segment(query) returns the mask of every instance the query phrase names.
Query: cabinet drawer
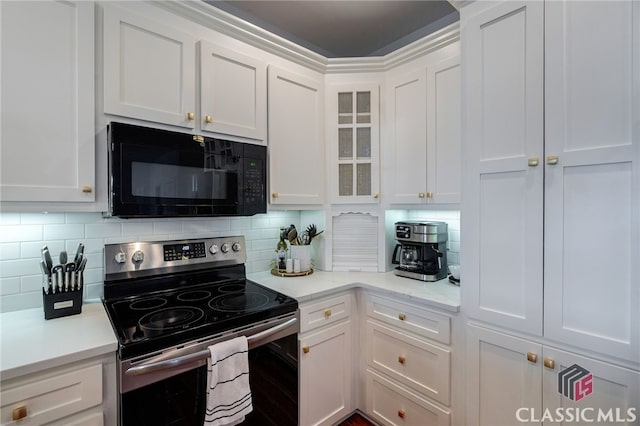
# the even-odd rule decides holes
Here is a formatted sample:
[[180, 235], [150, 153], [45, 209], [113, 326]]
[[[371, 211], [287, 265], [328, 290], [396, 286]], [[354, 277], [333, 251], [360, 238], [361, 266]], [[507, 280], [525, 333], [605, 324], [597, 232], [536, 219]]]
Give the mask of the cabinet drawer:
[[1, 391], [0, 425], [13, 424], [12, 417], [13, 410], [21, 406], [26, 406], [27, 416], [18, 423], [25, 425], [36, 425], [48, 423], [79, 412], [102, 403], [102, 365], [95, 365], [63, 373], [42, 379], [36, 378]]
[[332, 324], [349, 317], [351, 313], [353, 296], [352, 294], [346, 294], [320, 301], [302, 305], [300, 308], [300, 334], [323, 326]]
[[423, 340], [410, 336], [369, 320], [366, 325], [367, 341], [367, 362], [369, 366], [381, 372], [386, 374], [426, 396], [448, 406], [450, 402], [450, 375], [451, 351], [429, 343]]
[[450, 338], [451, 318], [447, 316], [415, 306], [394, 301], [377, 296], [368, 295], [366, 304], [367, 314], [370, 317], [394, 326], [446, 344], [450, 344]]
[[368, 369], [366, 375], [366, 413], [374, 419], [385, 425], [412, 426], [416, 425], [427, 426], [439, 426], [450, 425], [450, 411], [426, 400], [404, 388]]

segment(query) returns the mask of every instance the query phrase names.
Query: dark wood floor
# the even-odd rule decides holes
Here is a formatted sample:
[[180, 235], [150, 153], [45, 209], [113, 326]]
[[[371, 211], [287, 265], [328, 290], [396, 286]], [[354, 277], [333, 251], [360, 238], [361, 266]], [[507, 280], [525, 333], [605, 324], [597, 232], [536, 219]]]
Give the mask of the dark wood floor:
[[343, 422], [338, 425], [339, 426], [376, 426], [358, 413], [354, 413], [354, 414]]

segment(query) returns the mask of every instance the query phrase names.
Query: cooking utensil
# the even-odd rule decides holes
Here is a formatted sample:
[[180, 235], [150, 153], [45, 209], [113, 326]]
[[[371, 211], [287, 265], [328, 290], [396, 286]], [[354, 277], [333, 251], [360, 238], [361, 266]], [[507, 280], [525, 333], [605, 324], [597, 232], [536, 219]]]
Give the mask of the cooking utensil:
[[79, 265], [82, 259], [84, 251], [84, 245], [83, 243], [79, 243], [77, 251], [73, 261], [76, 266]]
[[59, 258], [60, 262], [61, 265], [65, 265], [67, 263], [68, 257], [67, 252], [65, 251], [61, 251], [60, 254]]
[[45, 260], [41, 260], [40, 263], [43, 274], [44, 281], [43, 282], [43, 287], [46, 294], [49, 294], [50, 290], [51, 282], [51, 273], [49, 269], [47, 268]]
[[298, 235], [297, 231], [295, 227], [296, 226], [291, 225], [292, 227], [289, 231], [287, 237], [291, 245], [298, 245], [297, 237]]
[[45, 265], [49, 273], [49, 277], [51, 275], [51, 271], [53, 267], [53, 263], [51, 255], [47, 246], [45, 244], [42, 249], [42, 257], [45, 263]]
[[76, 276], [76, 285], [77, 291], [81, 289], [83, 285], [83, 272], [85, 268], [87, 262], [87, 258], [85, 257], [84, 257], [81, 262], [79, 266], [77, 267], [75, 272]]
[[74, 262], [70, 262], [65, 265], [65, 284], [64, 282], [65, 291], [69, 291], [69, 290], [73, 291], [75, 286], [75, 278], [74, 280], [75, 274], [74, 275], [75, 268], [75, 264]]
[[53, 293], [61, 292], [64, 284], [64, 267], [61, 265], [56, 265], [52, 270]]

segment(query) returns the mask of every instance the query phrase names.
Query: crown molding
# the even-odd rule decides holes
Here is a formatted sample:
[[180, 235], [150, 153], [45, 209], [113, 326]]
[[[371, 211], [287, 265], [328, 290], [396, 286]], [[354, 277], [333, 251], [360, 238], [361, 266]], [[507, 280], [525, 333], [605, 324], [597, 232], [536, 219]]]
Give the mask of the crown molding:
[[199, 0], [185, 0], [177, 1], [167, 0], [159, 1], [149, 0], [150, 3], [182, 17], [288, 60], [324, 74], [375, 72], [383, 72], [401, 64], [418, 58], [426, 54], [446, 46], [459, 40], [459, 23], [455, 23], [448, 26], [384, 56], [355, 58], [328, 58], [243, 20], [227, 12]]

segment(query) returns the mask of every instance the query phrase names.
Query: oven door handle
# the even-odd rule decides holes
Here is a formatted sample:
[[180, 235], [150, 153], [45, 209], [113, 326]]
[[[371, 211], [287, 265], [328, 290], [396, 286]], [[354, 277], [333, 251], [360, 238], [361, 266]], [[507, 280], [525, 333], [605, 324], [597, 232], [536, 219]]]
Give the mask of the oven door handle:
[[[200, 351], [170, 359], [142, 364], [129, 368], [125, 372], [126, 375], [141, 375], [151, 373], [160, 370], [179, 367], [186, 364], [198, 361], [204, 360], [210, 357], [210, 352], [208, 348]], [[294, 317], [280, 324], [255, 334], [247, 337], [247, 342], [249, 349], [260, 346], [262, 341], [272, 335], [291, 326], [297, 322], [297, 318]]]

